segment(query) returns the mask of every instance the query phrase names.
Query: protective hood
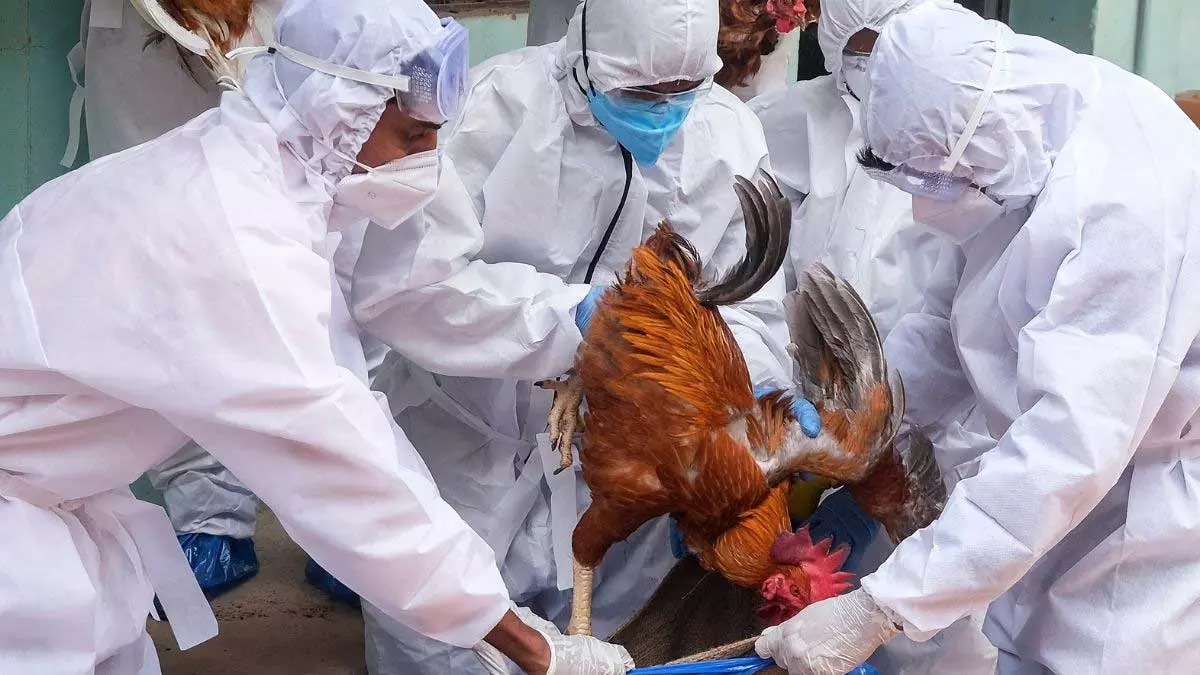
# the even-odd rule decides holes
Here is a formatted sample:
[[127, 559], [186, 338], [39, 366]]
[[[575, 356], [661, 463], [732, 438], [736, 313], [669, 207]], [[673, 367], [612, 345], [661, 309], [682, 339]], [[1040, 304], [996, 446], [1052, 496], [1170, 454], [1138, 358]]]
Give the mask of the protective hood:
[[[348, 158], [355, 158], [379, 120], [387, 101], [395, 96], [392, 90], [312, 70], [279, 55], [266, 53], [255, 57], [248, 65], [243, 90], [282, 140], [311, 169], [332, 183], [347, 175], [352, 167]], [[442, 28], [437, 16], [421, 0], [291, 0], [280, 13], [274, 25], [278, 43], [335, 65], [391, 76], [398, 75], [400, 66], [433, 43]]]
[[[676, 80], [703, 80], [716, 75], [722, 65], [717, 53], [717, 39], [719, 24], [718, 3], [714, 0], [660, 0], [656, 2], [641, 0], [587, 0], [587, 26], [588, 74], [595, 89], [602, 92], [624, 87], [645, 86]], [[559, 44], [557, 64], [562, 71], [575, 70], [581, 83], [586, 86], [582, 64], [583, 2], [568, 25], [567, 35]]]
[[896, 17], [886, 25], [873, 51], [870, 72], [870, 95], [864, 105], [866, 138], [875, 153], [888, 162], [936, 170], [936, 163], [949, 157], [985, 89], [994, 61], [998, 66], [992, 94], [955, 172], [969, 176], [995, 198], [1033, 196], [1042, 190], [1057, 154], [1064, 147], [1089, 97], [1099, 86], [1099, 75], [1092, 57], [1078, 55], [1043, 39], [1016, 34], [1006, 27], [951, 4], [930, 2]]
[[821, 3], [818, 25], [818, 41], [823, 54], [826, 68], [834, 77], [839, 90], [843, 93], [848, 92], [843, 70], [843, 53], [852, 37], [863, 29], [869, 29], [881, 33], [885, 23], [896, 15], [923, 3], [928, 0], [826, 0]]

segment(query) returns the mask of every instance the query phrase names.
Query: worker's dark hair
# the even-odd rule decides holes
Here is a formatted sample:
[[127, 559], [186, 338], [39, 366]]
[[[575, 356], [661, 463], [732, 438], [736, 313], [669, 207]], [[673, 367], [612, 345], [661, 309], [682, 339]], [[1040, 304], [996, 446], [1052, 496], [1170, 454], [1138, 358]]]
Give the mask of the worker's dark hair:
[[874, 153], [873, 149], [869, 146], [864, 146], [857, 155], [857, 161], [864, 169], [878, 169], [884, 171], [893, 171], [897, 166], [887, 162]]

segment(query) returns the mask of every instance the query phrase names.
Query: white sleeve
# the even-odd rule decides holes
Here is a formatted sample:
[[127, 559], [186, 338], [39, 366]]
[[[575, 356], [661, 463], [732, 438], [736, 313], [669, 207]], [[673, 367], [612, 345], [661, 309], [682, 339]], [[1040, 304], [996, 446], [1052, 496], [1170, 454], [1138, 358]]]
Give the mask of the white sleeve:
[[[129, 404], [157, 412], [214, 455], [275, 511], [288, 534], [325, 568], [368, 601], [419, 633], [462, 647], [472, 646], [491, 630], [510, 606], [492, 551], [441, 498], [412, 446], [392, 429], [389, 417], [363, 382], [334, 362], [329, 323], [334, 290], [329, 264], [302, 242], [309, 233], [296, 212], [283, 205], [276, 209], [248, 208], [247, 223], [224, 223], [218, 210], [193, 209], [177, 231], [117, 222], [93, 238], [106, 253], [104, 265], [78, 265], [65, 289], [57, 276], [41, 275], [29, 291], [35, 301], [73, 319], [48, 323], [40, 336], [49, 366], [86, 385]], [[155, 253], [186, 250], [187, 258]]]
[[1080, 522], [1118, 481], [1176, 378], [1182, 354], [1159, 353], [1165, 327], [1172, 317], [1185, 312], [1187, 289], [1179, 286], [1180, 243], [1164, 235], [1167, 227], [1117, 204], [1081, 207], [1074, 200], [1035, 230], [1028, 224], [1015, 238], [999, 301], [1013, 300], [1013, 307], [1033, 296], [1041, 310], [1017, 328], [1017, 370], [1012, 375], [1020, 413], [994, 448], [983, 455], [977, 475], [958, 483], [939, 519], [900, 544], [887, 561], [861, 584], [884, 609], [903, 621], [906, 633], [921, 640], [967, 614], [983, 609], [1022, 578], [1034, 564]]
[[369, 333], [428, 371], [454, 376], [533, 380], [559, 376], [571, 368], [582, 337], [574, 322], [574, 310], [590, 290], [588, 285], [566, 283], [556, 276], [539, 272], [527, 264], [472, 261], [482, 246], [484, 234], [452, 162], [446, 156], [438, 195], [423, 211], [392, 230], [370, 226], [354, 273], [353, 310], [357, 321]]
[[950, 309], [961, 275], [963, 257], [960, 249], [948, 250], [939, 257], [928, 288], [922, 311], [903, 315], [885, 339], [884, 348], [889, 368], [899, 373], [903, 382], [906, 396], [905, 427], [927, 427], [944, 425], [951, 414], [960, 410], [963, 402], [973, 400], [973, 392], [960, 363], [954, 344], [950, 321]]

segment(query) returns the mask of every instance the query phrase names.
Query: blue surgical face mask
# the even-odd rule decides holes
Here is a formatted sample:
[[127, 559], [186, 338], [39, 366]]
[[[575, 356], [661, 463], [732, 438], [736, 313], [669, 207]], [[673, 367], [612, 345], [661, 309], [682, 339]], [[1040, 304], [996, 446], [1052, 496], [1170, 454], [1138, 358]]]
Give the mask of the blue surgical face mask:
[[634, 158], [643, 167], [653, 166], [675, 137], [685, 120], [696, 97], [694, 93], [670, 96], [668, 100], [648, 101], [638, 101], [609, 95], [589, 89], [586, 93], [591, 113], [595, 118]]

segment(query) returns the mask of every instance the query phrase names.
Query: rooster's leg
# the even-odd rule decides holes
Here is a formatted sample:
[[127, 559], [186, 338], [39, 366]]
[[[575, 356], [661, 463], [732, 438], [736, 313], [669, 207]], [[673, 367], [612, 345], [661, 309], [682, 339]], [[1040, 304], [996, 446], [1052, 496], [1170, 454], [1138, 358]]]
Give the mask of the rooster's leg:
[[578, 377], [572, 375], [562, 381], [546, 381], [537, 383], [540, 387], [553, 390], [555, 394], [548, 421], [550, 439], [562, 457], [558, 472], [569, 468], [573, 461], [573, 438], [580, 421], [579, 411], [583, 396], [582, 385]]
[[571, 618], [567, 630], [567, 635], [592, 635], [591, 617], [593, 582], [593, 568], [586, 566], [575, 560], [573, 570], [573, 589]]

